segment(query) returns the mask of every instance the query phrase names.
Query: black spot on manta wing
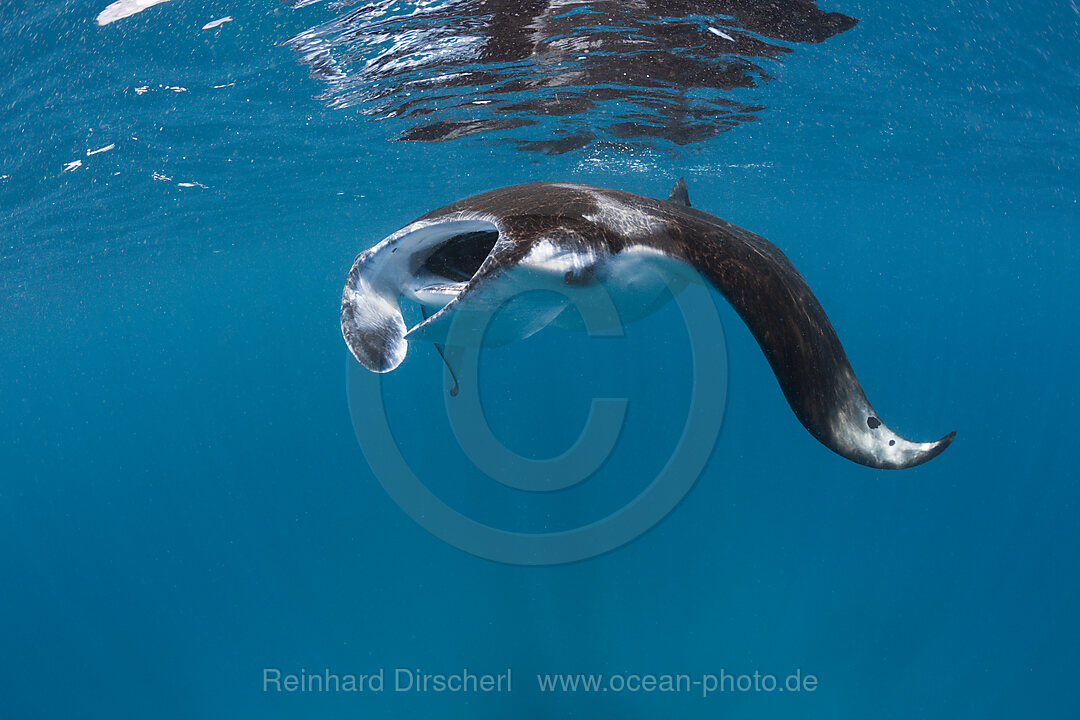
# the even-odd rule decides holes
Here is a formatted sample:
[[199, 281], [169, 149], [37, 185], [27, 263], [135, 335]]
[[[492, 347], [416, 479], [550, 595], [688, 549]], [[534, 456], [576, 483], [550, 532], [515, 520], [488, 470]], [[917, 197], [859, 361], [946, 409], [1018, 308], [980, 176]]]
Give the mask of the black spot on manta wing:
[[867, 417], [867, 424], [870, 429], [876, 429], [882, 425], [880, 419], [874, 416]]

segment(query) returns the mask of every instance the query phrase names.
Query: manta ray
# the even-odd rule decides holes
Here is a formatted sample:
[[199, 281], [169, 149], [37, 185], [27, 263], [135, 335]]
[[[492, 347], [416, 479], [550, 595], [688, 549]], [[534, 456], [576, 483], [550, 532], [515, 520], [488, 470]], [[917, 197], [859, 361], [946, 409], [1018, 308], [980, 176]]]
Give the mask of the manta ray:
[[[919, 465], [937, 456], [952, 442], [954, 432], [933, 443], [908, 441], [886, 426], [866, 398], [837, 335], [816, 296], [785, 254], [767, 239], [691, 206], [685, 182], [680, 178], [665, 201], [585, 184], [541, 182], [505, 187], [467, 198], [427, 213], [357, 256], [344, 287], [340, 317], [342, 334], [353, 356], [367, 369], [381, 374], [394, 370], [404, 360], [410, 340], [446, 343], [455, 322], [468, 315], [498, 319], [483, 335], [484, 344], [498, 344], [526, 337], [549, 325], [581, 326], [581, 314], [566, 311], [573, 299], [601, 288], [617, 309], [620, 323], [647, 315], [689, 282], [709, 283], [733, 306], [760, 345], [793, 412], [806, 429], [825, 446], [853, 462], [876, 468], [899, 469]], [[424, 321], [407, 328], [400, 306], [402, 296], [425, 308]]]

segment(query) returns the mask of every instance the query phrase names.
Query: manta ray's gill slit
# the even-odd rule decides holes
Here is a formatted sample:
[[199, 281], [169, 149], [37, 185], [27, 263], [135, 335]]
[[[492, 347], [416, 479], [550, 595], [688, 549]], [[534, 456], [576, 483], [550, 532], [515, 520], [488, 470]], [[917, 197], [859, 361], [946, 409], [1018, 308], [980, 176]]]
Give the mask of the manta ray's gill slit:
[[498, 239], [499, 235], [498, 230], [478, 230], [455, 235], [438, 245], [424, 261], [421, 268], [425, 271], [453, 282], [466, 282], [472, 278], [490, 253]]

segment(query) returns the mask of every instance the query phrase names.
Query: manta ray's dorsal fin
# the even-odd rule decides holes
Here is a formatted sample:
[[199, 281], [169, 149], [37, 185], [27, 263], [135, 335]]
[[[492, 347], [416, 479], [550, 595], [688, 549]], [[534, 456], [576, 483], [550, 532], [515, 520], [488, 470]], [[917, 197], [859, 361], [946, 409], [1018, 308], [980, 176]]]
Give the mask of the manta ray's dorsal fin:
[[667, 200], [668, 202], [680, 205], [686, 207], [691, 207], [686, 183], [684, 179], [680, 177], [674, 185]]

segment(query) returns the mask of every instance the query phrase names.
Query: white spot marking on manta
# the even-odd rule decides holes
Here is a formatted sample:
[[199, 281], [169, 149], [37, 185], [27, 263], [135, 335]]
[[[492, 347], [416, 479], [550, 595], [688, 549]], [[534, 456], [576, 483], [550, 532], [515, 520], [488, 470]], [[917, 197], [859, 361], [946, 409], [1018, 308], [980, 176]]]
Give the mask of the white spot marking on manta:
[[99, 148], [95, 150], [87, 150], [86, 154], [88, 157], [99, 153], [106, 152], [115, 148], [115, 143], [112, 143], [105, 146]]
[[708, 30], [713, 34], [733, 42], [735, 42], [735, 38], [731, 36], [717, 28], [713, 27], [709, 27]]
[[615, 256], [621, 258], [627, 257], [656, 260], [670, 258], [667, 254], [656, 248], [648, 246], [634, 246], [623, 249]]
[[522, 264], [531, 268], [562, 277], [569, 273], [579, 277], [588, 268], [594, 267], [599, 258], [598, 253], [591, 250], [584, 252], [563, 248], [546, 239], [537, 243], [523, 260]]
[[83, 165], [81, 160], [75, 160], [67, 163], [63, 166], [62, 172], [71, 172], [76, 170]]
[[230, 15], [225, 17], [209, 22], [202, 26], [202, 30], [207, 30], [215, 28], [233, 20]]
[[586, 220], [608, 227], [625, 237], [635, 239], [641, 239], [650, 237], [664, 230], [664, 225], [653, 216], [601, 193], [592, 193], [597, 206], [597, 211], [584, 216]]
[[118, 0], [109, 5], [96, 17], [96, 21], [99, 26], [102, 26], [138, 13], [155, 5], [168, 1], [169, 0]]

